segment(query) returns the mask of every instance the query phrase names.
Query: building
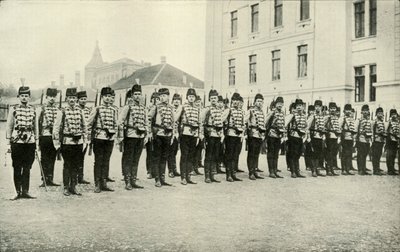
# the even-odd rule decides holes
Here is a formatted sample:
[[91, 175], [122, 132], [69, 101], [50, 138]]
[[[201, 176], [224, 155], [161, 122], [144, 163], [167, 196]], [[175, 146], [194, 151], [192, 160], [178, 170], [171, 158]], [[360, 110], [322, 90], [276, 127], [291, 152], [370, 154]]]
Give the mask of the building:
[[122, 58], [117, 60], [110, 63], [104, 62], [99, 48], [98, 42], [96, 42], [96, 46], [91, 59], [85, 67], [85, 86], [86, 88], [90, 87], [94, 89], [98, 89], [116, 82], [120, 79], [128, 76], [136, 70], [151, 64], [143, 62], [140, 63], [128, 58]]
[[275, 97], [279, 95], [284, 97], [287, 104], [298, 96], [309, 103], [317, 99], [336, 102], [341, 106], [350, 101], [358, 110], [362, 104], [367, 103], [373, 108], [380, 106], [387, 110], [395, 106], [400, 109], [400, 12], [400, 1], [396, 0], [381, 1], [373, 0], [339, 1], [320, 1], [300, 0], [292, 1], [274, 0], [268, 1], [207, 1], [205, 83], [206, 90], [213, 87], [230, 96], [236, 89], [251, 101], [257, 92], [263, 93], [268, 104]]
[[142, 85], [143, 103], [146, 99], [146, 105], [149, 101], [152, 93], [161, 87], [165, 87], [169, 89], [171, 94], [170, 97], [175, 93], [179, 94], [183, 97], [183, 101], [185, 100], [185, 96], [188, 88], [191, 87], [195, 88], [198, 95], [205, 97], [204, 90], [204, 82], [189, 74], [167, 63], [165, 57], [161, 57], [161, 63], [156, 65], [145, 67], [135, 71], [130, 76], [121, 79], [112, 85], [111, 86], [116, 92], [116, 105], [124, 105], [126, 92], [129, 89], [136, 83]]

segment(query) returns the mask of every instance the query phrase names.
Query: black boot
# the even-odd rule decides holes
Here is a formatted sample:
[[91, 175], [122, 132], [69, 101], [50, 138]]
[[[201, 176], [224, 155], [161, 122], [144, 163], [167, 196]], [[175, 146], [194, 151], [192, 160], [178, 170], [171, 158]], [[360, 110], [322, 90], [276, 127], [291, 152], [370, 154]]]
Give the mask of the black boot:
[[198, 170], [197, 166], [195, 169], [194, 167], [194, 173], [197, 175], [204, 175]]
[[109, 177], [107, 177], [106, 180], [106, 182], [115, 182], [115, 180], [114, 180]]
[[332, 176], [339, 176], [339, 174], [337, 174], [334, 172], [334, 168], [332, 166], [330, 169]]
[[220, 183], [220, 181], [215, 179], [214, 176], [214, 175], [211, 171], [210, 174], [210, 178], [211, 182]]
[[101, 191], [101, 187], [100, 183], [101, 185], [101, 180], [99, 178], [95, 178], [95, 188], [94, 192], [96, 193], [100, 193]]
[[84, 179], [82, 175], [79, 175], [78, 178], [78, 183], [81, 184], [89, 184], [91, 183], [85, 180]]
[[293, 178], [297, 178], [296, 174], [295, 170], [296, 172], [295, 168], [294, 163], [292, 159], [289, 159], [289, 166], [291, 174], [292, 179]]
[[301, 178], [305, 178], [305, 176], [304, 176], [300, 173], [299, 160], [296, 160], [295, 163], [295, 169], [296, 177]]
[[133, 189], [131, 184], [131, 180], [130, 176], [124, 176], [125, 185], [125, 189], [127, 190], [131, 190]]
[[172, 184], [167, 183], [165, 180], [165, 176], [164, 173], [161, 177], [160, 182], [162, 186], [172, 186]]
[[60, 184], [57, 184], [53, 182], [53, 176], [49, 176], [46, 181], [47, 182], [46, 185], [49, 186], [60, 186]]
[[72, 180], [70, 188], [70, 193], [73, 195], [81, 196], [82, 194], [76, 190], [77, 179], [76, 178]]
[[197, 183], [191, 180], [191, 176], [189, 173], [186, 177], [186, 180], [187, 184], [197, 184]]
[[278, 170], [278, 159], [274, 159], [272, 160], [273, 166], [274, 171], [273, 171], [276, 178], [284, 178], [277, 173], [280, 172], [280, 170]]
[[107, 186], [107, 180], [108, 182], [107, 178], [102, 180], [101, 189], [103, 191], [108, 191], [110, 192], [115, 191]]
[[17, 195], [13, 198], [9, 200], [17, 200], [22, 198], [22, 193], [21, 192], [17, 192]]
[[269, 177], [274, 178], [276, 178], [274, 166], [273, 159], [271, 158], [267, 158], [267, 161], [269, 173]]
[[71, 194], [69, 189], [67, 185], [66, 187], [65, 184], [63, 190], [63, 195], [66, 196], [70, 196]]
[[205, 172], [205, 183], [211, 183], [210, 174], [210, 173], [207, 169]]
[[131, 177], [130, 179], [130, 183], [132, 187], [132, 188], [137, 189], [142, 189], [145, 187], [138, 185], [137, 186], [136, 180], [138, 180], [134, 177]]

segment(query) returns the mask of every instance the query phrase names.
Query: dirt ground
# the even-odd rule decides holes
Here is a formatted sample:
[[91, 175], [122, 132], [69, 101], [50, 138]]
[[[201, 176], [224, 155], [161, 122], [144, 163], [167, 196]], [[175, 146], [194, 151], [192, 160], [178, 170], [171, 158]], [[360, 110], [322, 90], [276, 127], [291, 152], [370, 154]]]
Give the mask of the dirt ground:
[[[35, 200], [9, 201], [15, 194], [12, 179], [11, 157], [7, 155], [7, 166], [4, 168], [4, 153], [7, 147], [1, 143], [0, 195], [0, 251], [206, 251], [400, 251], [400, 176], [344, 176], [320, 178], [311, 178], [309, 172], [304, 171], [304, 163], [301, 159], [303, 173], [308, 177], [304, 179], [291, 179], [285, 168], [283, 155], [280, 160], [280, 167], [283, 171], [284, 179], [249, 180], [246, 172], [238, 175], [245, 181], [232, 183], [224, 181], [219, 184], [205, 184], [203, 175], [194, 177], [197, 185], [181, 186], [179, 178], [166, 179], [175, 186], [158, 188], [154, 187], [154, 181], [146, 179], [144, 161], [147, 153], [143, 152], [139, 170], [139, 183], [146, 189], [126, 191], [121, 180], [120, 153], [115, 148], [111, 163], [111, 176], [118, 181], [109, 184], [116, 192], [93, 193], [93, 159], [89, 156], [86, 161], [86, 177], [92, 184], [78, 187], [84, 196], [63, 197], [60, 187], [50, 188], [48, 192], [38, 187], [40, 183], [40, 172], [36, 161], [31, 172], [31, 194], [39, 198]], [[62, 162], [56, 161], [55, 182], [62, 183]], [[260, 168], [266, 171], [267, 165], [265, 156], [260, 156]], [[244, 152], [240, 162], [241, 169], [246, 169]], [[0, 131], [0, 137], [4, 140], [4, 130]], [[219, 179], [224, 180], [224, 175], [217, 175]]]

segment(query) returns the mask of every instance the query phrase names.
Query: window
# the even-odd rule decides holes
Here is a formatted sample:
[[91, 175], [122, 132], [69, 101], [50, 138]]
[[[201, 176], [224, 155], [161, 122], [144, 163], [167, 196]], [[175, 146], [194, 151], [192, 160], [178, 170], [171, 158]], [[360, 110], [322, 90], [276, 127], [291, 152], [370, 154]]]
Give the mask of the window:
[[376, 69], [376, 65], [370, 65], [370, 101], [376, 101], [376, 89], [373, 85], [374, 82], [375, 84], [377, 80]]
[[282, 12], [283, 0], [274, 0], [274, 11], [275, 9], [274, 16], [274, 26], [277, 27], [282, 25]]
[[232, 13], [231, 11], [231, 37], [236, 37], [237, 35], [237, 21], [238, 23], [237, 11], [233, 11]]
[[364, 77], [365, 72], [365, 68], [364, 66], [362, 67], [355, 67], [355, 102], [362, 102], [364, 101], [365, 85], [365, 75]]
[[370, 19], [369, 25], [369, 29], [370, 35], [376, 35], [377, 16], [377, 1], [375, 0], [370, 0], [369, 13], [369, 21]]
[[298, 77], [306, 77], [307, 75], [307, 45], [303, 45], [298, 47]]
[[257, 32], [258, 30], [258, 23], [259, 9], [259, 5], [257, 4], [251, 6], [251, 32]]
[[309, 19], [309, 0], [300, 0], [300, 19], [301, 21]]
[[256, 63], [257, 57], [256, 55], [253, 55], [249, 56], [249, 82], [252, 83], [256, 83]]
[[274, 50], [276, 51], [272, 51], [272, 80], [280, 80], [280, 50]]
[[229, 65], [229, 84], [230, 86], [234, 86], [235, 84], [235, 59], [231, 59], [228, 61]]
[[354, 4], [355, 14], [354, 13], [355, 21], [355, 38], [365, 37], [364, 36], [364, 14], [365, 16], [364, 4], [366, 3], [362, 2], [358, 2]]

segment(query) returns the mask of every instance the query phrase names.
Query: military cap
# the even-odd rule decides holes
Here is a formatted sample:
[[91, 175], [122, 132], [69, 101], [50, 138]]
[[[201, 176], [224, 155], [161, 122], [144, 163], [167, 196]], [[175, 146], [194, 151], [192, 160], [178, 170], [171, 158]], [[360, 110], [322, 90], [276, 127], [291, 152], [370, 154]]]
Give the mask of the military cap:
[[112, 95], [112, 89], [109, 87], [103, 87], [101, 90], [101, 94], [102, 96], [106, 95], [110, 95], [108, 94]]
[[384, 113], [383, 112], [383, 108], [379, 107], [376, 109], [376, 114], [380, 112]]
[[284, 101], [283, 97], [279, 96], [275, 99], [275, 104], [279, 102], [282, 103], [284, 103]]
[[230, 99], [226, 98], [223, 100], [224, 104], [229, 104], [229, 100]]
[[77, 95], [78, 99], [83, 97], [87, 97], [87, 95], [86, 91], [81, 91], [77, 92]]
[[194, 101], [201, 101], [201, 97], [198, 95], [196, 95], [196, 100]]
[[222, 95], [218, 95], [218, 102], [223, 102], [224, 99], [223, 99]]
[[258, 99], [264, 100], [264, 98], [262, 94], [258, 93], [257, 93], [254, 98], [254, 102]]
[[167, 88], [160, 88], [158, 91], [159, 95], [164, 95], [162, 94], [170, 95], [169, 89]]
[[18, 95], [24, 94], [28, 94], [30, 97], [31, 93], [30, 88], [27, 86], [21, 86], [18, 91]]
[[289, 111], [290, 111], [295, 108], [296, 103], [295, 105], [295, 103], [291, 103], [289, 106]]
[[315, 111], [315, 106], [313, 105], [309, 105], [308, 107], [308, 111]]
[[270, 104], [270, 109], [273, 109], [275, 106], [276, 103], [273, 99]]
[[314, 105], [315, 106], [322, 106], [322, 101], [320, 100], [315, 100]]
[[113, 96], [117, 95], [115, 93], [115, 90], [111, 89], [111, 95]]
[[244, 98], [241, 96], [239, 96], [239, 101], [244, 102]]
[[397, 115], [397, 110], [395, 109], [390, 109], [390, 112], [389, 113], [391, 117], [393, 114]]
[[335, 102], [330, 102], [329, 105], [329, 109], [332, 108], [337, 108], [337, 106]]
[[218, 96], [218, 92], [214, 89], [211, 89], [209, 92], [209, 100], [210, 98], [210, 97], [214, 96]]
[[328, 109], [329, 108], [325, 105], [323, 105], [322, 108], [323, 111], [327, 111]]
[[232, 96], [231, 100], [233, 101], [236, 100], [240, 100], [240, 94], [235, 92]]
[[157, 92], [153, 92], [151, 96], [151, 99], [155, 99], [159, 98], [159, 93]]
[[344, 109], [345, 110], [352, 110], [352, 108], [351, 104], [345, 104]]
[[57, 89], [53, 88], [47, 88], [46, 92], [46, 96], [54, 97], [57, 96]]
[[129, 89], [126, 93], [126, 98], [132, 97], [132, 89]]
[[172, 98], [172, 100], [182, 100], [181, 96], [177, 93], [175, 93]]
[[369, 106], [366, 104], [364, 104], [361, 109], [361, 111], [369, 111]]
[[67, 88], [66, 90], [66, 94], [67, 98], [69, 96], [77, 96], [77, 89], [75, 88]]
[[136, 84], [135, 83], [132, 87], [131, 91], [132, 95], [134, 92], [142, 92], [142, 89], [140, 85]]
[[192, 95], [196, 96], [196, 92], [195, 89], [191, 88], [190, 87], [187, 91], [186, 98], [190, 95]]
[[295, 106], [299, 105], [303, 105], [303, 103], [302, 99], [296, 99], [295, 102]]

